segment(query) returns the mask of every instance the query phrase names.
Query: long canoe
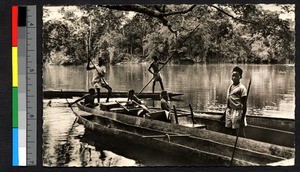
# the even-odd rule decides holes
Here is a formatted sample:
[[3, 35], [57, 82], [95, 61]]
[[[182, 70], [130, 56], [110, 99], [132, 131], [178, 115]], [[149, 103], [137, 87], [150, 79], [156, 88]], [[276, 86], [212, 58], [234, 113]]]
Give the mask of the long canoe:
[[[248, 125], [240, 130], [240, 137], [244, 137], [255, 140], [283, 146], [291, 147], [295, 147], [295, 120], [286, 118], [270, 117], [259, 116], [247, 115], [247, 121]], [[227, 134], [235, 135], [232, 130], [225, 128], [225, 122], [220, 120], [224, 113], [220, 112], [202, 111], [201, 112], [197, 111], [193, 113], [194, 123], [199, 124], [205, 125], [208, 130], [219, 132]], [[185, 114], [190, 114], [190, 111], [185, 109], [177, 109], [178, 113]], [[187, 121], [192, 121], [190, 116], [184, 115], [180, 116], [185, 117], [184, 121], [178, 124], [183, 124]], [[152, 108], [155, 110], [156, 108]]]
[[[247, 115], [247, 121], [248, 125], [242, 129], [240, 133], [244, 133], [245, 135], [242, 134], [241, 137], [245, 137], [251, 139], [274, 144], [290, 147], [295, 147], [295, 120], [291, 119], [270, 117], [256, 116]], [[225, 128], [225, 123], [221, 121], [222, 113], [212, 113], [206, 112], [204, 113], [195, 113], [195, 119], [196, 123], [200, 123], [206, 125], [207, 129], [212, 131], [221, 132], [227, 134], [232, 134], [231, 131]]]
[[[154, 149], [158, 152], [175, 156], [183, 156], [183, 158], [191, 160], [193, 165], [206, 166], [221, 166], [230, 164], [233, 147], [235, 141], [235, 137], [230, 135], [203, 129], [193, 128], [183, 126], [171, 123], [117, 113], [101, 110], [99, 107], [95, 108], [87, 108], [78, 103], [77, 104], [80, 111], [74, 113], [78, 118], [78, 122], [84, 125], [88, 132], [94, 133], [96, 137], [99, 133], [104, 134], [112, 138], [118, 138], [140, 146]], [[266, 165], [272, 163], [290, 159], [295, 157], [295, 150], [291, 148], [252, 140], [244, 138], [240, 138], [236, 149], [233, 164], [239, 166]], [[91, 114], [86, 114], [87, 112]]]
[[[70, 91], [52, 90], [47, 90], [42, 92], [45, 99], [62, 98], [83, 97], [82, 96], [88, 93], [85, 91]], [[142, 98], [151, 98], [155, 100], [159, 100], [160, 98], [160, 93], [155, 92], [157, 93], [143, 92], [145, 93], [142, 93], [137, 97]], [[128, 92], [116, 91], [118, 92], [112, 92], [112, 97], [128, 97]], [[177, 96], [183, 95], [184, 94], [170, 92], [169, 95], [170, 99], [172, 99]], [[106, 98], [107, 94], [106, 90], [105, 92], [101, 92], [100, 95], [101, 98]]]

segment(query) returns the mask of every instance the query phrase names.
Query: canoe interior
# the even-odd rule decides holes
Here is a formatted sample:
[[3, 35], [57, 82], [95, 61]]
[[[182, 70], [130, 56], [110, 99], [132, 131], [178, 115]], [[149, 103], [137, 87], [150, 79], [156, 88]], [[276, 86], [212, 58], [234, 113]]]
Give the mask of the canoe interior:
[[[79, 121], [89, 130], [95, 133], [106, 133], [111, 136], [127, 139], [144, 147], [153, 147], [159, 151], [164, 151], [168, 154], [180, 154], [179, 157], [183, 153], [197, 157], [195, 163], [201, 165], [229, 165], [233, 148], [235, 137], [228, 135], [207, 130], [202, 130], [194, 128], [190, 128], [170, 123], [148, 119], [141, 118], [122, 114], [103, 111], [99, 109], [90, 109], [78, 104], [78, 107], [82, 110], [95, 114], [87, 117], [82, 117], [79, 115]], [[248, 139], [240, 138], [237, 147], [234, 161], [235, 165], [261, 165], [281, 161], [285, 159], [294, 157], [294, 150], [289, 148], [255, 141]], [[145, 138], [141, 136], [162, 135], [167, 134], [188, 134], [191, 136], [185, 137], [174, 137], [150, 138]]]

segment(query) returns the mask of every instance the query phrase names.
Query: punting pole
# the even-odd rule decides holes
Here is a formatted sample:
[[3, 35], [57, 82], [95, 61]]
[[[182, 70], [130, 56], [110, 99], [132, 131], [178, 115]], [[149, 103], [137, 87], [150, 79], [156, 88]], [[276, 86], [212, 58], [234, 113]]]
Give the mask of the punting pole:
[[[158, 72], [162, 70], [162, 69], [171, 59], [177, 51], [187, 40], [196, 30], [200, 25], [202, 23], [199, 23], [188, 35], [180, 44], [171, 55], [164, 63], [159, 69]], [[148, 82], [140, 91], [137, 95], [138, 96], [142, 93], [144, 89], [148, 86], [155, 77], [154, 75]]]
[[[235, 144], [233, 150], [232, 156], [231, 159], [230, 166], [232, 166], [235, 152], [239, 136], [240, 128], [241, 127], [237, 128], [236, 137]], [[247, 103], [247, 102], [249, 95], [251, 84], [251, 77], [248, 85], [248, 87], [246, 101], [246, 105]], [[245, 113], [244, 111], [242, 117], [243, 117], [240, 123], [240, 127], [244, 121], [244, 120], [246, 113], [247, 110], [245, 110]]]

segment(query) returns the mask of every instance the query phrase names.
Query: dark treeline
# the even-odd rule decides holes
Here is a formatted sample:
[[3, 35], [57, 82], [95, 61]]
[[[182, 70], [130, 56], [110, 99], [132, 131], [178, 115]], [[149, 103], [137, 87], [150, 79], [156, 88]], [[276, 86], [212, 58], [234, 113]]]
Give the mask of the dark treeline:
[[[266, 10], [259, 5], [250, 5], [142, 5], [120, 6], [92, 6], [62, 7], [55, 11], [50, 6], [44, 8], [43, 39], [43, 56], [44, 62], [67, 65], [74, 64], [82, 64], [86, 62], [88, 57], [92, 59], [100, 57], [105, 58], [109, 63], [150, 61], [152, 55], [157, 55], [161, 60], [165, 60], [174, 52], [172, 63], [259, 63], [295, 63], [295, 41], [294, 20], [279, 18], [280, 13], [294, 12], [294, 6], [286, 5], [275, 6], [281, 11], [272, 11]], [[181, 47], [177, 48], [190, 32], [200, 25]], [[52, 18], [54, 14], [59, 14], [60, 18]]]

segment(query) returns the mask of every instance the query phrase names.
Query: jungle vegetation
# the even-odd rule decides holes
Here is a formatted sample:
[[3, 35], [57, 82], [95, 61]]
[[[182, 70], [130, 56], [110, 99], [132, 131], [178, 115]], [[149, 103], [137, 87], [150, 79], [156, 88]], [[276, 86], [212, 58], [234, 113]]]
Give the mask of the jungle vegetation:
[[[294, 13], [294, 5], [273, 5], [281, 10], [274, 11], [268, 10], [257, 4], [240, 5], [236, 4], [218, 5], [205, 4], [157, 5], [137, 5], [90, 5], [71, 7], [66, 6], [56, 7], [56, 11], [50, 6], [45, 6], [43, 10], [43, 62], [66, 65], [81, 64], [85, 63], [88, 58], [95, 59], [100, 57], [105, 59], [112, 64], [124, 62], [136, 62], [149, 61], [153, 55], [157, 55], [160, 60], [164, 61], [173, 54], [171, 63], [255, 63], [260, 64], [295, 63], [295, 24], [293, 19], [279, 17], [283, 14]], [[183, 40], [193, 31], [192, 35], [182, 44]], [[60, 18], [52, 17], [59, 14]]]

